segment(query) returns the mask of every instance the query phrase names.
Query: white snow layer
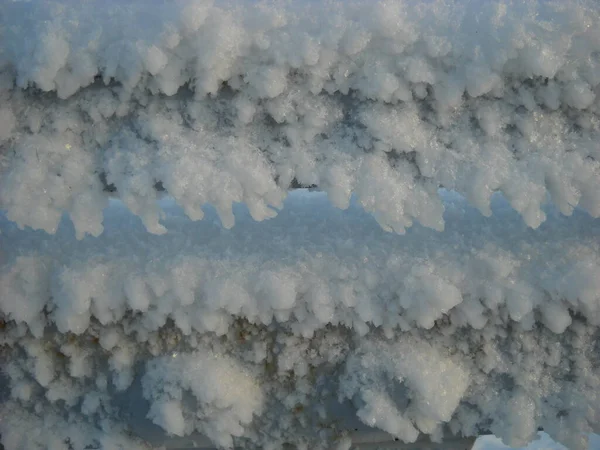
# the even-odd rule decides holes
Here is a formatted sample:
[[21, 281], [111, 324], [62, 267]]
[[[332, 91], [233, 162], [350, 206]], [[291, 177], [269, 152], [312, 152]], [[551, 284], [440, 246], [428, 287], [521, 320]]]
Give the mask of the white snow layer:
[[[544, 209], [549, 219], [534, 232], [501, 196], [492, 201], [493, 218], [483, 217], [456, 194], [443, 193], [447, 229], [442, 233], [415, 224], [404, 237], [385, 232], [354, 199], [346, 212], [332, 207], [324, 193], [291, 193], [277, 218], [258, 224], [242, 204], [234, 208], [237, 226], [229, 230], [221, 227], [216, 210], [208, 208], [206, 220], [193, 223], [175, 203], [162, 200], [168, 234], [149, 235], [141, 222], [116, 200], [105, 212], [104, 234], [75, 241], [72, 224], [65, 218], [54, 236], [41, 231], [23, 231], [5, 218], [0, 221], [0, 306], [4, 371], [10, 391], [0, 409], [0, 432], [8, 449], [37, 449], [40, 437], [27, 431], [32, 427], [52, 428], [51, 436], [74, 439], [74, 448], [83, 448], [69, 430], [78, 426], [103, 430], [117, 440], [132, 434], [153, 443], [184, 447], [208, 438], [218, 446], [246, 445], [277, 449], [285, 442], [323, 449], [355, 428], [375, 427], [409, 443], [425, 433], [437, 439], [452, 433], [470, 435], [492, 432], [511, 445], [523, 445], [535, 437], [539, 426], [571, 449], [585, 448], [584, 435], [600, 431], [600, 222], [578, 209], [568, 218], [551, 206]], [[80, 432], [87, 445], [100, 446], [98, 432]]]
[[[407, 442], [424, 433], [438, 440], [449, 433], [469, 435], [492, 432], [513, 446], [529, 442], [541, 427], [572, 449], [584, 448], [583, 435], [600, 429], [600, 221], [600, 134], [600, 8], [596, 1], [407, 1], [282, 4], [197, 1], [0, 1], [0, 211], [0, 363], [0, 435], [6, 449], [129, 448], [162, 442], [183, 447], [207, 438], [220, 447], [241, 445], [275, 449], [286, 443], [313, 448], [347, 444], [347, 430], [373, 426]], [[289, 186], [316, 186], [328, 195], [299, 193], [286, 200]]]
[[444, 228], [443, 207], [437, 191], [440, 186], [461, 193], [485, 215], [490, 215], [490, 196], [500, 190], [529, 226], [536, 229], [546, 218], [541, 205], [549, 195], [562, 213], [569, 215], [577, 205], [600, 217], [600, 10], [597, 1], [404, 1], [278, 5], [196, 1], [100, 1], [2, 1], [0, 15], [0, 205], [17, 224], [54, 232], [63, 211], [68, 211], [79, 236], [102, 233], [102, 210], [106, 205], [105, 185], [109, 185], [152, 234], [166, 233], [156, 201], [155, 184], [165, 189], [194, 221], [202, 218], [205, 203], [216, 205], [223, 226], [233, 227], [232, 202], [246, 202], [256, 221], [274, 216], [292, 182], [319, 186], [336, 206], [346, 208], [352, 192], [385, 229], [401, 233], [416, 221], [440, 231]]

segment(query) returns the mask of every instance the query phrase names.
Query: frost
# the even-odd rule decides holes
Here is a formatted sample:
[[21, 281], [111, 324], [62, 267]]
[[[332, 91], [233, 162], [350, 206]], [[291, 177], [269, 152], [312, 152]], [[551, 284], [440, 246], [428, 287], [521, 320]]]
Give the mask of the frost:
[[407, 441], [493, 433], [512, 446], [530, 442], [540, 426], [573, 450], [584, 448], [586, 434], [600, 431], [600, 370], [598, 356], [600, 313], [600, 76], [600, 12], [595, 2], [489, 2], [403, 1], [282, 4], [214, 1], [91, 1], [3, 1], [0, 24], [0, 370], [0, 437], [5, 448], [138, 448], [142, 445], [283, 448], [288, 443], [303, 448], [350, 448], [354, 429]]
[[[551, 206], [544, 209], [548, 219], [541, 229], [532, 233], [504, 198], [493, 196], [490, 206], [494, 219], [483, 217], [456, 194], [440, 192], [445, 210], [445, 230], [441, 233], [416, 224], [402, 236], [385, 232], [354, 197], [345, 211], [336, 210], [323, 194], [300, 190], [290, 194], [278, 216], [265, 223], [256, 223], [247, 207], [239, 205], [232, 210], [238, 225], [229, 231], [219, 224], [217, 209], [207, 207], [204, 221], [191, 222], [173, 201], [161, 200], [167, 234], [153, 235], [118, 201], [105, 211], [105, 231], [98, 237], [74, 241], [74, 229], [64, 220], [55, 235], [21, 230], [2, 217], [0, 283], [5, 345], [14, 357], [6, 367], [11, 399], [24, 411], [35, 406], [37, 420], [67, 411], [74, 422], [101, 418], [155, 444], [185, 445], [176, 439], [207, 440], [223, 447], [310, 442], [312, 446], [326, 445], [358, 426], [382, 431], [408, 442], [427, 435], [437, 439], [450, 433], [473, 435], [492, 432], [515, 446], [528, 442], [540, 426], [573, 449], [582, 445], [577, 436], [597, 430], [598, 405], [597, 326], [600, 322], [598, 221], [576, 208], [568, 218]], [[317, 415], [325, 431], [310, 422]]]
[[163, 189], [196, 221], [203, 217], [202, 207], [212, 203], [226, 228], [234, 226], [231, 206], [239, 201], [248, 204], [256, 221], [274, 217], [290, 184], [316, 185], [328, 193], [335, 205], [344, 208], [350, 195], [354, 193], [385, 229], [401, 233], [416, 222], [438, 230], [443, 229], [443, 210], [436, 190], [440, 187], [460, 192], [488, 216], [490, 194], [502, 192], [531, 228], [538, 228], [546, 219], [540, 208], [548, 196], [567, 214], [578, 205], [596, 217], [600, 215], [600, 172], [597, 143], [600, 136], [598, 38], [591, 25], [600, 19], [597, 4], [583, 1], [569, 9], [559, 2], [460, 4], [433, 1], [425, 11], [415, 2], [397, 0], [390, 4], [355, 3], [342, 5], [265, 6], [183, 1], [174, 6], [158, 0], [149, 11], [142, 2], [74, 5], [51, 1], [33, 9], [27, 2], [9, 2], [2, 16], [0, 140], [2, 147], [0, 205], [18, 225], [54, 232], [62, 212], [69, 212], [80, 237], [101, 234], [107, 191], [119, 197], [153, 234], [166, 233], [156, 201]]
[[356, 411], [358, 416], [366, 425], [379, 428], [407, 442], [415, 442], [420, 432], [433, 435], [439, 424], [450, 420], [467, 388], [469, 380], [468, 373], [449, 358], [445, 358], [429, 345], [406, 339], [394, 346], [368, 341], [357, 349], [356, 355], [348, 360], [345, 377], [342, 381], [341, 395], [351, 398], [356, 397], [365, 404]]
[[[198, 352], [191, 354], [176, 354], [149, 361], [147, 370], [142, 379], [145, 397], [151, 401], [148, 417], [170, 434], [180, 435], [187, 434], [196, 429], [210, 438], [219, 447], [230, 448], [233, 444], [232, 436], [243, 436], [245, 426], [251, 423], [255, 414], [260, 414], [263, 403], [263, 394], [257, 381], [243, 368], [232, 359], [203, 352]], [[182, 409], [182, 403], [185, 391], [186, 396], [185, 400], [188, 405], [195, 399], [196, 404], [187, 414], [191, 423], [186, 424]]]

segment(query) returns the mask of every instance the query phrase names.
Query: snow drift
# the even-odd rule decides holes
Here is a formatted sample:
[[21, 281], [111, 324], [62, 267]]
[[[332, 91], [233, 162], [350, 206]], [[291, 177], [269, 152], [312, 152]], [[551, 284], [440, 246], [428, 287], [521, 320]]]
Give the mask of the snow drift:
[[[374, 427], [410, 443], [423, 433], [438, 439], [449, 433], [471, 436], [489, 430], [513, 445], [532, 439], [540, 426], [573, 449], [580, 447], [582, 433], [599, 430], [600, 380], [599, 342], [600, 307], [600, 9], [595, 2], [422, 2], [259, 4], [200, 1], [152, 2], [40, 2], [0, 1], [0, 315], [3, 373], [9, 387], [0, 406], [0, 432], [6, 448], [119, 448], [206, 438], [219, 446], [348, 445], [347, 430]], [[325, 194], [296, 193], [286, 200], [290, 188], [313, 185]]]

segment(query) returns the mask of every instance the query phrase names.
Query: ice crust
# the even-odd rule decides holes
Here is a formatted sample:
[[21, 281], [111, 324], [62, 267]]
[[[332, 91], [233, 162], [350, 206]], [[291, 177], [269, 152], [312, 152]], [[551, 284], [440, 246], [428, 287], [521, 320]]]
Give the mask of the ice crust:
[[[451, 433], [470, 435], [492, 432], [511, 445], [522, 445], [535, 437], [539, 426], [572, 449], [585, 448], [584, 434], [599, 430], [600, 372], [598, 325], [600, 321], [600, 222], [579, 209], [569, 218], [552, 207], [544, 208], [548, 220], [535, 231], [528, 228], [503, 197], [493, 199], [491, 219], [483, 216], [456, 194], [442, 193], [447, 226], [443, 234], [417, 224], [403, 236], [385, 232], [355, 199], [345, 211], [332, 207], [325, 194], [299, 190], [289, 196], [277, 218], [258, 224], [244, 205], [235, 206], [236, 228], [223, 229], [215, 209], [207, 208], [205, 221], [192, 222], [173, 201], [161, 200], [167, 234], [152, 236], [124, 204], [113, 200], [105, 213], [103, 235], [74, 240], [75, 229], [65, 216], [55, 235], [21, 230], [6, 218], [1, 220], [0, 304], [4, 370], [10, 392], [0, 407], [0, 432], [7, 448], [37, 449], [37, 438], [27, 433], [28, 426], [62, 420], [52, 431], [68, 438], [72, 426], [95, 427], [122, 439], [132, 434], [154, 444], [174, 445], [175, 439], [209, 437], [214, 444], [279, 448], [285, 442], [325, 449], [355, 428], [375, 427], [410, 442], [422, 432], [438, 439]], [[89, 434], [88, 444], [93, 445], [98, 434]]]
[[156, 201], [156, 185], [166, 190], [194, 221], [202, 218], [207, 202], [217, 207], [223, 226], [233, 227], [232, 203], [244, 201], [257, 221], [274, 216], [291, 184], [318, 185], [337, 207], [346, 208], [352, 193], [386, 230], [402, 233], [416, 221], [440, 231], [445, 226], [438, 187], [460, 192], [485, 215], [490, 215], [490, 195], [500, 190], [531, 228], [537, 228], [546, 219], [541, 206], [548, 196], [567, 216], [578, 205], [597, 218], [600, 214], [600, 40], [598, 3], [593, 1], [413, 1], [272, 4], [247, 2], [171, 1], [26, 1], [3, 1], [0, 16], [0, 205], [17, 224], [54, 232], [63, 211], [68, 211], [80, 237], [101, 234], [107, 185], [154, 234], [166, 233]]
[[[594, 1], [426, 1], [261, 3], [213, 1], [0, 1], [0, 436], [6, 449], [51, 449], [185, 447], [204, 442], [226, 448], [236, 445], [276, 450], [287, 442], [303, 448], [347, 448], [349, 430], [376, 428], [409, 443], [423, 433], [440, 440], [449, 433], [471, 436], [490, 431], [512, 446], [530, 442], [540, 427], [573, 450], [585, 448], [584, 435], [600, 431], [600, 33], [600, 6]], [[322, 192], [293, 191], [296, 186], [315, 186]]]

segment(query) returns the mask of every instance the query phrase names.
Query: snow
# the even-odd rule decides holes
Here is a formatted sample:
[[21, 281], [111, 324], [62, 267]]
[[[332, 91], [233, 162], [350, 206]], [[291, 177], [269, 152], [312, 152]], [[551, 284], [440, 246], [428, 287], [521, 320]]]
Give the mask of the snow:
[[545, 219], [541, 206], [548, 196], [567, 215], [578, 205], [594, 216], [600, 215], [599, 136], [600, 37], [593, 24], [600, 19], [597, 4], [591, 1], [569, 2], [450, 1], [324, 4], [312, 3], [287, 5], [201, 1], [154, 1], [150, 9], [143, 1], [121, 3], [92, 0], [83, 3], [6, 1], [0, 21], [2, 44], [0, 51], [0, 142], [4, 142], [0, 205], [17, 224], [54, 233], [63, 210], [68, 211], [80, 237], [102, 233], [102, 210], [106, 205], [102, 178], [154, 235], [164, 233], [155, 187], [159, 182], [194, 221], [203, 218], [202, 206], [214, 204], [225, 227], [233, 226], [232, 203], [245, 202], [257, 221], [275, 215], [292, 181], [321, 187], [337, 206], [345, 208], [352, 192], [386, 229], [402, 233], [415, 222], [439, 230], [444, 229], [443, 207], [436, 189], [440, 186], [461, 193], [484, 214], [488, 214], [491, 194], [501, 191], [530, 227], [537, 228]]
[[69, 424], [105, 421], [115, 427], [130, 426], [131, 432], [158, 445], [177, 436], [205, 436], [222, 447], [251, 442], [261, 445], [291, 442], [319, 447], [356, 427], [374, 427], [411, 442], [422, 432], [438, 438], [448, 432], [470, 435], [492, 432], [512, 445], [526, 445], [541, 427], [570, 448], [585, 448], [585, 433], [597, 431], [600, 378], [597, 358], [598, 296], [600, 223], [578, 208], [568, 218], [551, 206], [544, 207], [548, 220], [533, 232], [500, 195], [492, 200], [492, 217], [483, 217], [459, 195], [443, 191], [446, 229], [441, 233], [416, 224], [403, 237], [384, 231], [354, 198], [345, 212], [331, 206], [325, 194], [300, 190], [290, 194], [278, 216], [267, 222], [257, 223], [243, 204], [233, 208], [237, 225], [230, 230], [221, 226], [216, 209], [207, 208], [204, 221], [192, 222], [173, 200], [161, 200], [167, 234], [154, 235], [119, 201], [112, 200], [104, 215], [103, 235], [75, 240], [75, 229], [65, 215], [54, 236], [41, 231], [22, 231], [5, 217], [0, 223], [3, 264], [0, 271], [0, 305], [5, 322], [2, 340], [14, 357], [5, 361], [11, 392], [2, 407], [2, 429], [17, 426], [8, 418], [15, 407], [24, 413], [35, 405], [39, 415], [22, 423], [68, 412]]
[[[190, 354], [175, 354], [158, 358], [150, 362], [142, 380], [144, 395], [151, 403], [148, 417], [168, 433], [181, 436], [195, 430], [201, 431], [220, 447], [229, 448], [233, 446], [233, 436], [242, 436], [246, 426], [252, 422], [254, 415], [260, 415], [264, 404], [263, 394], [256, 379], [246, 372], [235, 360], [209, 353], [198, 352]], [[184, 419], [182, 408], [183, 394], [187, 390], [196, 400], [194, 411], [196, 418]]]
[[[379, 431], [405, 442], [492, 433], [514, 448], [532, 443], [541, 426], [548, 434], [528, 447], [550, 446], [550, 436], [572, 450], [586, 448], [589, 433], [600, 432], [600, 239], [600, 31], [600, 9], [595, 1], [445, 1], [327, 2], [132, 1], [4, 0], [0, 12], [0, 433], [6, 449], [190, 447], [195, 445], [321, 448], [350, 446], [349, 431]], [[502, 448], [497, 441], [484, 437], [475, 447]], [[319, 192], [290, 188], [313, 185]]]

